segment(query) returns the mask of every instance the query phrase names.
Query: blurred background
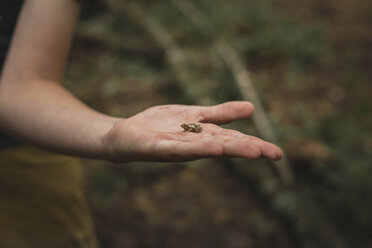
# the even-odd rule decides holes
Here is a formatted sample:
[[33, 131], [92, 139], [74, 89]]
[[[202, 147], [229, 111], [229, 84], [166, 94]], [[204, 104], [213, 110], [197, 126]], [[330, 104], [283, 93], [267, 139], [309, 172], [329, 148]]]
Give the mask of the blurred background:
[[287, 158], [277, 165], [263, 159], [253, 161], [242, 159], [212, 159], [177, 164], [143, 163], [114, 165], [101, 161], [84, 160], [86, 175], [86, 187], [100, 244], [105, 248], [128, 247], [214, 247], [372, 247], [372, 138], [371, 134], [372, 52], [372, 2], [359, 0], [169, 0], [137, 1], [111, 0], [85, 8], [77, 33], [65, 82], [65, 86], [92, 108], [115, 116], [128, 117], [153, 105], [166, 104], [195, 104], [208, 105], [234, 100], [250, 100], [256, 104], [255, 118], [226, 125], [227, 127], [274, 141], [285, 150]]

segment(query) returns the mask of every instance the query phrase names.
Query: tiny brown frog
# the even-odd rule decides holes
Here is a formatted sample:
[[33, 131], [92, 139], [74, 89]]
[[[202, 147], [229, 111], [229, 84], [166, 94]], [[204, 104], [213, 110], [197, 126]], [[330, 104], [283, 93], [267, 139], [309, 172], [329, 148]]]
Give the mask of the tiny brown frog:
[[200, 124], [193, 123], [189, 124], [184, 123], [182, 124], [181, 125], [181, 126], [184, 130], [186, 132], [192, 132], [199, 133], [203, 130], [202, 129]]

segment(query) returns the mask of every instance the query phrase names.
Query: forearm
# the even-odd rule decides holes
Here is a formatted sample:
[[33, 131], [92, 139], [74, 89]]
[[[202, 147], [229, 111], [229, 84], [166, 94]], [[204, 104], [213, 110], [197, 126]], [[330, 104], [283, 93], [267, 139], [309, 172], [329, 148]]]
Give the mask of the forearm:
[[121, 119], [108, 116], [97, 112], [82, 103], [57, 83], [38, 80], [33, 80], [32, 82], [22, 83], [4, 83], [0, 89], [0, 125], [6, 132], [14, 135], [28, 142], [46, 149], [59, 152], [86, 157], [109, 159], [105, 138], [106, 133]]
[[75, 1], [28, 0], [24, 3], [8, 55], [0, 79], [0, 128], [11, 134], [16, 135], [21, 139], [47, 149], [65, 153], [89, 157], [100, 158], [106, 158], [104, 135], [115, 123], [117, 119], [98, 113], [86, 106], [68, 92], [59, 84], [62, 79], [75, 25], [79, 16], [80, 8]]

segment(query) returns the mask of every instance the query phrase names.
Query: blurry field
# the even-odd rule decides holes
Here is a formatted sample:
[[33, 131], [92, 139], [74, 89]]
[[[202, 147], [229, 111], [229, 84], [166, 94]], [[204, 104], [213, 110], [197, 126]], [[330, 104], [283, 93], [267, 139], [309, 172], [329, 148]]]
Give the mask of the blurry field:
[[[372, 1], [321, 0], [248, 0], [203, 0], [195, 2], [223, 37], [235, 47], [251, 72], [257, 90], [296, 176], [296, 184], [291, 187], [284, 187], [272, 165], [266, 160], [251, 161], [240, 159], [203, 160], [186, 164], [163, 164], [141, 163], [114, 165], [99, 161], [85, 161], [87, 193], [90, 200], [98, 237], [103, 247], [326, 247], [372, 247], [371, 227], [372, 223], [372, 139], [371, 135], [372, 51]], [[241, 95], [229, 70], [213, 50], [213, 38], [201, 35], [169, 0], [157, 1], [125, 1], [131, 8], [123, 10], [121, 5], [112, 4], [114, 10], [105, 4], [86, 10], [79, 26], [67, 74], [65, 85], [91, 107], [112, 115], [127, 117], [154, 105], [175, 103], [180, 104], [213, 104], [231, 100], [241, 100]], [[188, 76], [188, 81], [181, 77], [179, 69], [168, 59], [167, 52], [146, 29], [139, 15], [132, 10], [141, 10], [163, 27], [177, 44], [189, 62], [180, 69]], [[251, 121], [241, 121], [227, 126], [254, 135], [259, 135]]]

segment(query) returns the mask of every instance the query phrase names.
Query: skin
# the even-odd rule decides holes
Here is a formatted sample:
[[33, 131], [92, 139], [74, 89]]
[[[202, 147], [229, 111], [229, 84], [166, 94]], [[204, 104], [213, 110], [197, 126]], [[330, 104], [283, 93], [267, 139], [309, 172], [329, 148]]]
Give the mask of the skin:
[[[34, 145], [53, 151], [66, 154], [108, 160], [114, 162], [143, 161], [189, 161], [202, 158], [217, 157], [242, 157], [252, 159], [264, 157], [274, 160], [280, 159], [283, 155], [282, 151], [275, 145], [252, 136], [220, 127], [219, 125], [250, 117], [255, 109], [250, 102], [229, 102], [213, 106], [199, 106], [169, 105], [152, 107], [129, 118], [115, 118], [90, 109], [61, 86], [64, 70], [80, 8], [74, 1], [27, 0], [23, 7], [0, 80], [0, 127], [7, 132]], [[179, 126], [183, 123], [201, 123], [202, 129], [201, 133], [186, 132]]]

